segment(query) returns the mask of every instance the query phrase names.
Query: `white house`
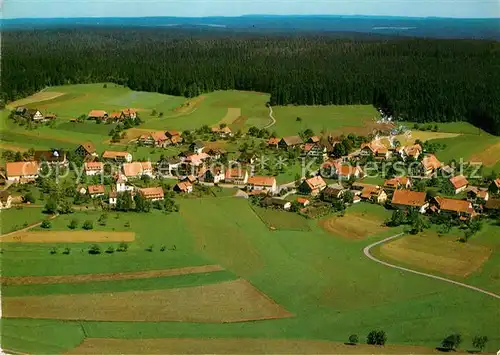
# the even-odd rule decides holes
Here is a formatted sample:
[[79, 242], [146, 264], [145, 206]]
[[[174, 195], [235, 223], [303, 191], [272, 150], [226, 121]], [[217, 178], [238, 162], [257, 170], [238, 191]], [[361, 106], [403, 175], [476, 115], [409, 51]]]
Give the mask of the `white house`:
[[10, 162], [6, 164], [6, 169], [7, 177], [8, 181], [11, 181], [17, 183], [21, 183], [21, 184], [34, 181], [38, 178], [39, 164], [35, 161], [29, 161], [25, 162]]
[[250, 188], [254, 190], [258, 190], [261, 191], [265, 190], [270, 192], [273, 194], [277, 192], [277, 185], [275, 177], [265, 176], [252, 176], [248, 178], [247, 183]]

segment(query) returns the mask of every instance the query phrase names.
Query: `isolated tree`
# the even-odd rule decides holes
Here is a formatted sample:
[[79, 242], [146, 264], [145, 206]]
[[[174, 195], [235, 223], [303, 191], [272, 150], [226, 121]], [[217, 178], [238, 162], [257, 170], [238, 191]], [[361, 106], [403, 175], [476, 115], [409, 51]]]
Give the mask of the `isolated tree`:
[[472, 342], [474, 348], [478, 349], [482, 352], [486, 346], [486, 345], [488, 341], [488, 337], [486, 336], [474, 336]]
[[73, 213], [73, 208], [71, 202], [65, 199], [63, 199], [58, 208], [59, 213], [62, 214], [68, 214]]
[[374, 345], [385, 345], [387, 338], [385, 331], [379, 330], [373, 330], [368, 334], [367, 339], [367, 344]]
[[114, 253], [115, 249], [111, 246], [109, 246], [106, 250], [107, 255], [108, 254], [110, 254]]
[[302, 118], [301, 117], [297, 117], [296, 120], [297, 122], [301, 122], [302, 120]]
[[68, 227], [73, 230], [77, 228], [78, 226], [78, 220], [76, 219], [72, 219], [69, 224]]
[[101, 249], [98, 244], [93, 244], [89, 246], [88, 253], [94, 255], [99, 254], [101, 253]]
[[108, 217], [107, 213], [102, 213], [104, 214], [101, 214], [98, 220], [99, 225], [104, 226], [107, 224]]
[[69, 247], [67, 247], [63, 250], [63, 254], [68, 255], [70, 254], [71, 250]]
[[348, 341], [349, 339], [349, 344], [355, 345], [359, 342], [359, 338], [357, 334], [352, 334], [351, 336], [350, 334]]
[[48, 220], [44, 220], [41, 224], [41, 228], [48, 229], [52, 228], [51, 227], [51, 222]]
[[82, 227], [83, 229], [88, 230], [94, 229], [93, 228], [93, 222], [89, 220], [87, 220], [83, 223]]
[[128, 211], [132, 210], [133, 206], [133, 201], [130, 193], [128, 192], [119, 192], [117, 198], [117, 204], [116, 206], [117, 210], [122, 211]]
[[152, 116], [156, 116], [157, 114], [157, 112], [154, 108], [151, 113]]
[[442, 340], [441, 344], [442, 348], [449, 350], [456, 350], [456, 349], [460, 344], [462, 340], [461, 335], [457, 333], [448, 336]]
[[53, 214], [57, 212], [58, 208], [58, 206], [57, 197], [53, 196], [50, 196], [46, 203], [44, 211], [49, 214]]
[[124, 242], [121, 242], [116, 250], [118, 252], [126, 252], [128, 249], [128, 244]]

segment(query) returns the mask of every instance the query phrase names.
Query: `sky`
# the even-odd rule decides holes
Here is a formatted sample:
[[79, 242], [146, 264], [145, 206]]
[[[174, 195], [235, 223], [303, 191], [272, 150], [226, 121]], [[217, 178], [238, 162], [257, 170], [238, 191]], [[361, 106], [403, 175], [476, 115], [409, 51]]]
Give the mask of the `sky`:
[[500, 0], [0, 0], [2, 4], [2, 18], [35, 18], [44, 17], [48, 18], [65, 17], [128, 17], [161, 16], [195, 17], [210, 16], [237, 16], [251, 14], [293, 15], [310, 15], [315, 14], [397, 16], [424, 17], [430, 16], [441, 17], [473, 18], [500, 17]]

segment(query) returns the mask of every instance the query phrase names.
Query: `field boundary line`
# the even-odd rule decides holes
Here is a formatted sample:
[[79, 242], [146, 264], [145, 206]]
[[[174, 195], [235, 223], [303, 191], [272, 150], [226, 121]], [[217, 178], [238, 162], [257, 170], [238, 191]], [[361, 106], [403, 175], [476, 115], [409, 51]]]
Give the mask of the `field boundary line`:
[[376, 242], [366, 246], [363, 250], [364, 255], [370, 259], [378, 263], [391, 268], [400, 270], [416, 274], [422, 276], [453, 284], [457, 286], [463, 287], [478, 292], [482, 293], [495, 298], [500, 299], [500, 295], [494, 293], [489, 291], [484, 290], [480, 288], [453, 280], [438, 276], [403, 267], [388, 263], [373, 256], [370, 252], [372, 248], [392, 240], [400, 237], [406, 233], [400, 233], [395, 235]]

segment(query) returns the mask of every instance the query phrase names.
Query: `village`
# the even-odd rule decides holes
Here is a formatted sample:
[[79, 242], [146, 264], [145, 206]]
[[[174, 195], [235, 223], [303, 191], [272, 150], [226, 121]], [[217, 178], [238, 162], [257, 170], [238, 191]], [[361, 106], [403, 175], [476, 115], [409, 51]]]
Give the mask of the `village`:
[[[132, 144], [159, 149], [174, 146], [182, 150], [178, 155], [165, 157], [157, 161], [136, 161], [130, 152], [107, 150], [99, 153], [92, 142], [83, 142], [72, 151], [55, 150], [47, 151], [31, 151], [6, 164], [4, 180], [6, 184], [33, 184], [40, 180], [43, 170], [50, 169], [47, 178], [55, 178], [51, 174], [73, 171], [72, 188], [81, 196], [105, 209], [132, 210], [135, 203], [163, 209], [165, 199], [169, 206], [176, 206], [171, 200], [177, 195], [189, 195], [201, 188], [214, 187], [234, 190], [235, 196], [245, 198], [262, 207], [286, 210], [314, 218], [329, 213], [343, 212], [350, 205], [360, 203], [379, 204], [395, 211], [414, 211], [430, 216], [431, 222], [470, 225], [483, 216], [497, 216], [500, 209], [500, 179], [493, 175], [487, 178], [463, 176], [473, 170], [471, 166], [457, 168], [439, 161], [424, 141], [404, 146], [389, 139], [384, 143], [384, 132], [379, 132], [369, 137], [350, 135], [337, 137], [316, 135], [309, 129], [295, 136], [277, 137], [268, 130], [251, 127], [246, 134], [261, 143], [252, 150], [244, 143], [236, 156], [196, 138], [198, 130], [180, 132], [176, 130], [152, 131], [136, 138]], [[303, 173], [294, 180], [280, 185], [275, 177], [257, 173], [265, 170], [267, 156], [286, 154], [288, 163], [302, 163]], [[91, 110], [87, 116], [87, 120], [104, 121], [139, 120], [137, 112], [131, 108], [109, 114], [103, 110]], [[216, 127], [199, 129], [211, 135], [211, 141], [223, 141], [246, 136], [241, 132], [234, 133], [226, 124]], [[52, 114], [44, 116], [37, 110], [19, 108], [13, 111], [33, 121], [47, 122], [55, 118]], [[1, 208], [11, 208], [12, 204], [11, 188], [2, 191]], [[418, 234], [426, 225], [413, 217], [412, 221], [407, 221]], [[394, 211], [392, 220], [388, 224], [397, 225], [404, 223], [405, 217]], [[22, 196], [20, 202], [30, 202]], [[399, 165], [400, 171], [394, 168]]]

